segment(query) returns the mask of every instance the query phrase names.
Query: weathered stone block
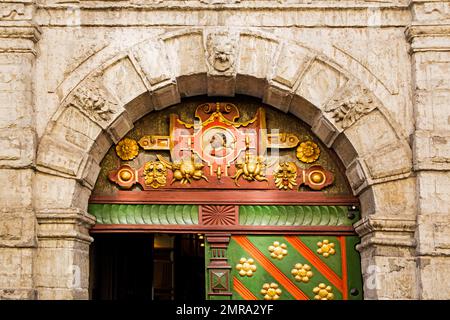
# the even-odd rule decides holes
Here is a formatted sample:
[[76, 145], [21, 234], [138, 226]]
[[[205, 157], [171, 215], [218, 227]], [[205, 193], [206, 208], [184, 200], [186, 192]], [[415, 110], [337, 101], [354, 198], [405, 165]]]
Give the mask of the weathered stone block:
[[146, 92], [141, 95], [137, 97], [132, 101], [124, 106], [125, 109], [128, 114], [130, 119], [133, 123], [135, 122], [148, 113], [154, 110], [153, 102], [152, 99], [151, 95]]
[[418, 203], [419, 214], [445, 214], [450, 212], [450, 172], [442, 171], [444, 172], [432, 171], [422, 171], [417, 174], [419, 200]]
[[159, 42], [153, 41], [147, 41], [139, 45], [138, 45], [132, 49], [132, 55], [137, 62], [143, 73], [151, 86], [155, 86], [157, 84], [171, 79], [171, 74], [170, 65], [168, 61], [167, 53], [163, 44]]
[[44, 136], [40, 141], [37, 159], [37, 167], [44, 171], [47, 170], [60, 172], [67, 175], [73, 176], [77, 176], [82, 168], [86, 160], [86, 156], [82, 151], [82, 150], [67, 146], [64, 142], [55, 140], [49, 136]]
[[207, 82], [207, 92], [208, 96], [222, 96], [231, 97], [235, 95], [236, 78], [233, 76], [230, 77], [226, 76], [216, 76], [208, 75]]
[[417, 253], [420, 255], [445, 255], [450, 256], [450, 214], [446, 213], [439, 214], [421, 214], [417, 216], [418, 225], [416, 237], [418, 242]]
[[97, 138], [89, 152], [90, 156], [98, 163], [100, 163], [106, 154], [107, 152], [113, 144], [113, 143], [110, 136], [107, 132], [103, 131]]
[[272, 80], [280, 84], [288, 87], [293, 88], [303, 72], [304, 72], [313, 58], [314, 54], [308, 50], [302, 47], [294, 45], [291, 43], [283, 44], [276, 63]]
[[415, 217], [417, 213], [416, 180], [415, 176], [409, 178], [385, 182], [372, 185], [360, 195], [360, 199], [364, 215], [380, 214], [393, 216], [408, 216]]
[[292, 93], [291, 93], [283, 88], [281, 88], [273, 83], [267, 86], [265, 92], [263, 99], [263, 102], [272, 106], [284, 112], [286, 112], [289, 110], [292, 99]]
[[0, 129], [0, 167], [24, 167], [33, 165], [35, 160], [36, 140], [36, 132], [31, 128], [8, 128], [6, 129]]
[[339, 88], [345, 85], [348, 80], [349, 79], [339, 71], [320, 60], [315, 60], [312, 64], [306, 71], [296, 92], [298, 94], [319, 108], [323, 107]]
[[238, 75], [247, 76], [258, 79], [266, 79], [270, 68], [273, 64], [276, 50], [279, 45], [277, 41], [256, 35], [248, 34], [241, 34], [240, 41], [240, 52], [238, 68]]
[[353, 162], [358, 156], [358, 154], [354, 147], [352, 142], [344, 135], [343, 136], [342, 134], [337, 137], [332, 146], [333, 149], [339, 157], [345, 167], [348, 167], [352, 161]]
[[10, 211], [0, 212], [0, 247], [34, 247], [36, 244], [36, 219], [34, 211], [28, 209], [20, 210], [18, 209], [14, 211]]
[[178, 90], [181, 97], [187, 97], [206, 94], [207, 92], [207, 79], [206, 74], [196, 74], [198, 75], [182, 76], [177, 78]]
[[288, 111], [306, 123], [310, 126], [313, 126], [315, 120], [319, 118], [320, 110], [315, 106], [310, 103], [304, 99], [294, 94]]
[[152, 100], [155, 110], [160, 110], [172, 105], [179, 103], [181, 100], [180, 94], [177, 87], [177, 84], [172, 82], [167, 82], [167, 85], [161, 87], [152, 92]]
[[448, 107], [448, 98], [450, 94], [450, 90], [418, 90], [415, 92], [416, 108], [416, 130], [430, 130], [443, 131], [448, 130], [450, 123], [450, 111]]
[[131, 62], [127, 57], [118, 61], [104, 71], [102, 78], [103, 78], [103, 83], [108, 90], [110, 92], [117, 97], [120, 102], [124, 105], [128, 103], [134, 99], [147, 91], [147, 89], [138, 73]]
[[134, 127], [133, 123], [126, 112], [124, 112], [118, 117], [116, 121], [111, 124], [107, 131], [108, 131], [113, 142], [116, 144]]
[[414, 168], [417, 170], [450, 170], [450, 129], [445, 131], [416, 131], [414, 135], [413, 152], [414, 150]]
[[22, 209], [26, 208], [31, 209], [33, 202], [33, 189], [32, 184], [34, 173], [32, 169], [0, 169], [0, 179], [4, 187], [0, 188], [0, 199], [1, 207], [7, 210], [18, 208]]
[[312, 128], [313, 133], [317, 135], [317, 136], [327, 147], [331, 147], [337, 137], [340, 133], [339, 129], [333, 124], [325, 117], [321, 115], [317, 116], [319, 117], [314, 121]]
[[346, 171], [346, 175], [349, 182], [355, 194], [358, 194], [360, 190], [364, 189], [368, 184], [367, 174], [366, 174], [364, 169], [359, 159], [355, 159], [348, 167]]
[[416, 279], [416, 265], [415, 258], [405, 258], [383, 257], [376, 256], [369, 259], [363, 259], [362, 264], [364, 287], [364, 298], [369, 300], [376, 299], [384, 300], [397, 299], [418, 299], [418, 293]]
[[[42, 210], [56, 208], [68, 208], [73, 206], [78, 207], [83, 210], [87, 206], [87, 202], [89, 195], [84, 195], [87, 191], [83, 190], [88, 188], [82, 186], [74, 179], [66, 178], [48, 174], [47, 173], [37, 172], [34, 181], [34, 189], [40, 191], [35, 193], [34, 203], [37, 210]], [[90, 194], [89, 188], [88, 190]]]
[[35, 284], [38, 289], [41, 287], [60, 289], [87, 289], [88, 285], [89, 274], [88, 251], [74, 250], [67, 248], [39, 248], [36, 257], [36, 265]]
[[184, 76], [202, 73], [206, 74], [207, 70], [205, 52], [203, 41], [203, 35], [201, 31], [195, 31], [187, 33], [183, 33], [164, 39], [169, 59], [173, 73], [178, 76]]
[[346, 129], [343, 133], [352, 144], [360, 157], [372, 153], [373, 151], [384, 147], [396, 143], [398, 139], [395, 131], [388, 123], [380, 111], [376, 110], [368, 114], [361, 118], [354, 124], [350, 127]]
[[372, 179], [376, 180], [383, 179], [393, 179], [393, 176], [406, 175], [412, 171], [411, 151], [406, 143], [398, 142], [381, 148], [377, 150], [372, 151], [372, 153], [365, 157], [364, 161]]
[[[34, 249], [26, 248], [0, 248], [0, 288], [5, 289], [29, 289], [33, 288], [33, 253]], [[7, 292], [3, 292], [3, 294], [7, 294]]]
[[448, 275], [448, 270], [450, 270], [450, 257], [417, 257], [420, 276], [420, 289], [421, 287], [420, 299], [439, 299], [444, 300], [448, 299], [449, 294], [450, 282]]

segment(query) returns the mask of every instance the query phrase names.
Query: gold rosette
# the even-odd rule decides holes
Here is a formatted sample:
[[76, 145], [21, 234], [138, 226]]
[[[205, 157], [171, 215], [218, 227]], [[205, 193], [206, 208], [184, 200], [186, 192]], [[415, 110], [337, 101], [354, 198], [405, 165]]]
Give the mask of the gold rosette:
[[133, 139], [127, 138], [123, 138], [116, 146], [116, 152], [119, 158], [123, 160], [131, 160], [135, 158], [138, 155], [139, 151], [139, 147], [136, 141]]
[[296, 155], [298, 159], [302, 162], [307, 163], [312, 163], [316, 161], [319, 158], [320, 154], [320, 149], [317, 144], [312, 141], [307, 141], [300, 143], [300, 144], [297, 148]]

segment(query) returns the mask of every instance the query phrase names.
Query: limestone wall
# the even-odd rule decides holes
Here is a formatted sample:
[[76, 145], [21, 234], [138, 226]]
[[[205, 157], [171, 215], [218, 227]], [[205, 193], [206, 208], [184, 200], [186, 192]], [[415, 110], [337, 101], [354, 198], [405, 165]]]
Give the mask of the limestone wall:
[[[87, 298], [89, 229], [95, 220], [86, 212], [88, 199], [98, 173], [100, 160], [113, 142], [120, 140], [139, 117], [152, 110], [142, 108], [142, 101], [148, 102], [155, 109], [161, 109], [191, 95], [231, 96], [239, 92], [261, 98], [264, 102], [300, 118], [310, 125], [321, 140], [336, 151], [345, 166], [354, 193], [360, 197], [364, 218], [354, 226], [362, 238], [360, 247], [366, 299], [420, 299], [449, 298], [450, 238], [450, 7], [449, 1], [403, 0], [382, 1], [344, 0], [339, 1], [301, 0], [219, 0], [165, 1], [155, 0], [105, 1], [9, 0], [0, 2], [0, 171], [3, 184], [0, 195], [0, 298], [64, 299]], [[112, 110], [107, 119], [88, 113], [76, 102], [80, 95], [91, 100], [100, 99]], [[224, 71], [214, 65], [214, 42], [231, 46], [232, 66]], [[366, 107], [351, 122], [344, 125], [334, 117], [333, 110], [352, 103]], [[307, 100], [312, 107], [299, 109], [300, 101]]]

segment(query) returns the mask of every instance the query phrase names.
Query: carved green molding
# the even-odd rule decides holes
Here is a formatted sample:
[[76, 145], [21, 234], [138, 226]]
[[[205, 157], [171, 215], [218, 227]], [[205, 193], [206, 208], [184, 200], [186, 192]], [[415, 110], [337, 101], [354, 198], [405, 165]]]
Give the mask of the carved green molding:
[[[239, 206], [239, 224], [250, 226], [350, 226], [361, 218], [358, 211], [349, 211], [348, 206], [264, 206], [257, 205], [253, 206]], [[187, 205], [115, 204], [90, 204], [88, 209], [89, 213], [95, 216], [97, 220], [97, 224], [137, 224], [160, 225], [199, 225], [199, 206], [195, 205]]]
[[355, 211], [349, 212], [348, 206], [240, 206], [239, 211], [239, 223], [242, 225], [267, 226], [350, 226], [355, 222], [359, 220], [359, 212]]
[[189, 225], [198, 224], [198, 206], [194, 205], [147, 205], [125, 204], [90, 204], [88, 208], [88, 212], [97, 218], [97, 224], [142, 224], [165, 225]]

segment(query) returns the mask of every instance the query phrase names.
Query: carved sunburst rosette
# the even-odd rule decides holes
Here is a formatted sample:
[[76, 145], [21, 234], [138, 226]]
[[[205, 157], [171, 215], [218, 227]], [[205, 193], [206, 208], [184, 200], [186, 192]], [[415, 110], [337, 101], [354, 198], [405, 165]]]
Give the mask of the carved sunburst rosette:
[[232, 205], [205, 205], [201, 206], [201, 210], [200, 214], [201, 220], [201, 224], [208, 225], [233, 225], [237, 224], [237, 216], [236, 207]]

